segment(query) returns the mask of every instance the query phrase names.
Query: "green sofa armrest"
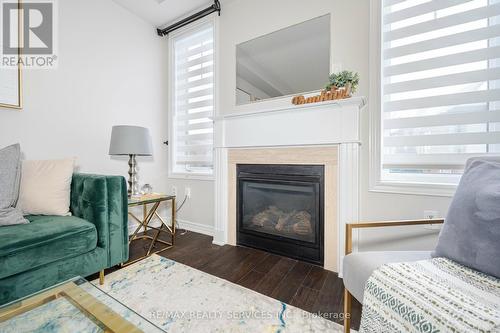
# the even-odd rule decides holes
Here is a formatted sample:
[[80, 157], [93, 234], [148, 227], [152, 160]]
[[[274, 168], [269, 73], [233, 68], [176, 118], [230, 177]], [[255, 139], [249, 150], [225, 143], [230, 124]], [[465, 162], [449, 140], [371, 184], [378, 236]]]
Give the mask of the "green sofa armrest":
[[125, 178], [121, 176], [109, 176], [85, 174], [74, 174], [71, 187], [71, 204], [70, 208], [73, 215], [84, 219], [92, 223], [96, 226], [98, 237], [97, 246], [106, 250], [107, 254], [107, 266], [111, 267], [128, 260], [129, 251], [128, 242], [128, 208], [127, 189]]

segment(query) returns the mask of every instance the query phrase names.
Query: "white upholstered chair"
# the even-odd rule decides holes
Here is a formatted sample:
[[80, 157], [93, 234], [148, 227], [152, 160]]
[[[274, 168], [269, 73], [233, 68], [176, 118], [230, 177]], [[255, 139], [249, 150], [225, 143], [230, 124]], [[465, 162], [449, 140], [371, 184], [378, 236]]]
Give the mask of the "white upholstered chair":
[[365, 284], [375, 269], [384, 264], [391, 263], [415, 261], [427, 259], [431, 259], [431, 251], [390, 251], [362, 252], [352, 253], [352, 233], [353, 229], [379, 228], [387, 227], [424, 225], [441, 224], [445, 221], [442, 219], [434, 219], [430, 220], [395, 221], [391, 222], [374, 222], [349, 224], [346, 226], [345, 257], [343, 263], [343, 280], [345, 288], [344, 293], [344, 332], [350, 332], [351, 321], [350, 323], [351, 305], [352, 297], [355, 297], [362, 305]]

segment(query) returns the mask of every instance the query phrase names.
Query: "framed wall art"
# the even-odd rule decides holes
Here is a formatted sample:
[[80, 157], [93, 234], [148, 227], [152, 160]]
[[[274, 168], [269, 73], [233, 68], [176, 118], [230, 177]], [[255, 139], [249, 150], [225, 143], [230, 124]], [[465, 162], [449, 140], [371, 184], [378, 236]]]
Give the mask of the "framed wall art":
[[[2, 51], [2, 60], [0, 63], [0, 108], [7, 108], [22, 109], [22, 66], [19, 60], [21, 55], [19, 45], [22, 45], [22, 30], [21, 1], [16, 1], [0, 2], [2, 9], [2, 33], [0, 37], [0, 47]], [[5, 47], [4, 43], [8, 43], [12, 44], [12, 41], [17, 42], [17, 54], [7, 54], [6, 49], [12, 49], [12, 45], [7, 45], [10, 47]], [[17, 11], [18, 15], [12, 15], [12, 10], [6, 10], [13, 6], [17, 6]], [[9, 17], [8, 21], [5, 19], [7, 14]]]

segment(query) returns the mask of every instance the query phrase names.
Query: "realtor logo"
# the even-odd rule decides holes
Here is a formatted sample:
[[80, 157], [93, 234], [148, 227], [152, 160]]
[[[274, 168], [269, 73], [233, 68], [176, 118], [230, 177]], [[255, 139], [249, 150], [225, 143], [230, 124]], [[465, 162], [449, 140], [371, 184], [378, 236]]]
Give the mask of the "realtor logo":
[[55, 3], [51, 0], [18, 1], [6, 0], [0, 0], [2, 3], [2, 23], [1, 27], [2, 31], [2, 66], [16, 66], [19, 62], [26, 68], [50, 68], [55, 67], [55, 60], [58, 58], [55, 54], [55, 34], [56, 30]]

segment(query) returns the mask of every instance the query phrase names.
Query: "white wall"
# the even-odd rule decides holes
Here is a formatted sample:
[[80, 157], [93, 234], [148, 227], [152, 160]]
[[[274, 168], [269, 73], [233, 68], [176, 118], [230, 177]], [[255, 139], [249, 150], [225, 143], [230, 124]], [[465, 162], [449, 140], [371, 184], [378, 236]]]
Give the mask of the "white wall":
[[[220, 61], [222, 65], [220, 76], [221, 102], [220, 113], [231, 113], [239, 111], [234, 107], [235, 71], [235, 46], [240, 43], [306, 20], [329, 13], [332, 17], [331, 32], [332, 46], [331, 63], [333, 67], [358, 71], [362, 79], [357, 94], [369, 97], [369, 25], [370, 15], [369, 0], [317, 0], [313, 1], [289, 0], [236, 0], [224, 6], [220, 20]], [[369, 114], [372, 110], [366, 109], [362, 119], [362, 133], [363, 141], [361, 163], [361, 220], [381, 220], [423, 218], [423, 210], [437, 210], [443, 215], [447, 210], [451, 198], [376, 193], [368, 191], [368, 180], [369, 156], [368, 152]], [[360, 249], [432, 249], [438, 232], [420, 227], [412, 228], [365, 232], [360, 235]]]
[[66, 0], [58, 2], [59, 16], [59, 33], [58, 68], [53, 70], [24, 70], [24, 109], [20, 111], [5, 109], [0, 110], [0, 147], [19, 141], [26, 159], [50, 159], [77, 156], [79, 171], [126, 175], [128, 167], [125, 158], [111, 158], [108, 154], [111, 126], [119, 124], [129, 124], [150, 127], [153, 136], [154, 158], [139, 158], [142, 183], [163, 184], [166, 176], [166, 163], [161, 142], [166, 136], [166, 113], [163, 108], [164, 102], [165, 81], [162, 74], [165, 70], [161, 42], [149, 25], [109, 0]]
[[58, 52], [59, 66], [54, 70], [27, 70], [23, 71], [24, 83], [24, 109], [20, 111], [5, 109], [0, 109], [0, 147], [19, 142], [26, 159], [54, 159], [72, 156], [77, 157], [78, 170], [82, 172], [120, 175], [127, 176], [127, 158], [118, 158], [107, 156], [112, 125], [125, 124], [144, 126], [151, 129], [153, 138], [154, 158], [138, 158], [141, 183], [150, 183], [158, 190], [166, 190], [166, 149], [161, 143], [167, 136], [166, 129], [167, 115], [165, 110], [166, 96], [162, 93], [167, 90], [165, 77], [166, 65], [162, 42], [150, 25], [109, 0], [58, 0], [59, 20], [59, 48]]
[[[172, 185], [178, 186], [179, 196], [183, 196], [185, 187], [191, 187], [192, 197], [179, 214], [179, 220], [193, 223], [201, 229], [208, 230], [213, 226], [213, 182], [167, 179], [167, 149], [162, 143], [167, 137], [167, 59], [166, 40], [156, 36], [152, 26], [108, 0], [59, 0], [59, 68], [55, 70], [24, 71], [24, 111], [0, 110], [0, 147], [20, 141], [27, 159], [44, 159], [77, 156], [81, 171], [127, 175], [126, 159], [111, 158], [107, 155], [111, 125], [131, 124], [149, 127], [154, 135], [154, 158], [139, 158], [141, 183], [151, 183], [157, 191], [170, 192]], [[332, 14], [332, 65], [360, 72], [361, 82], [358, 94], [368, 96], [369, 68], [369, 0], [316, 0], [312, 2], [299, 0], [235, 0], [225, 4], [219, 21], [220, 59], [219, 83], [220, 87], [220, 114], [235, 112], [235, 45], [254, 38], [327, 13]], [[449, 198], [372, 193], [368, 191], [368, 109], [363, 118], [361, 216], [363, 220], [379, 220], [423, 217], [423, 210], [437, 210], [444, 214], [449, 204]], [[361, 249], [396, 248], [432, 248], [436, 233], [422, 228], [416, 228], [409, 232], [385, 230], [381, 232], [361, 234]]]
[[[9, 109], [0, 109], [0, 147], [19, 142], [26, 159], [53, 159], [74, 156], [78, 159], [78, 170], [82, 172], [128, 176], [127, 157], [109, 157], [108, 152], [111, 127], [119, 124], [138, 125], [150, 128], [153, 137], [154, 157], [138, 157], [140, 184], [151, 183], [155, 191], [170, 192], [172, 184], [179, 186], [179, 197], [184, 195], [184, 181], [168, 181], [167, 176], [167, 147], [161, 143], [168, 138], [167, 127], [167, 39], [158, 37], [153, 26], [110, 0], [58, 0], [59, 18], [59, 67], [55, 70], [25, 70], [23, 74], [24, 82], [24, 109], [20, 111]], [[213, 194], [211, 182], [196, 182], [188, 185], [192, 188], [192, 199], [187, 202], [179, 214], [179, 221], [198, 221], [213, 226]], [[170, 216], [165, 208], [161, 212], [166, 216]]]

